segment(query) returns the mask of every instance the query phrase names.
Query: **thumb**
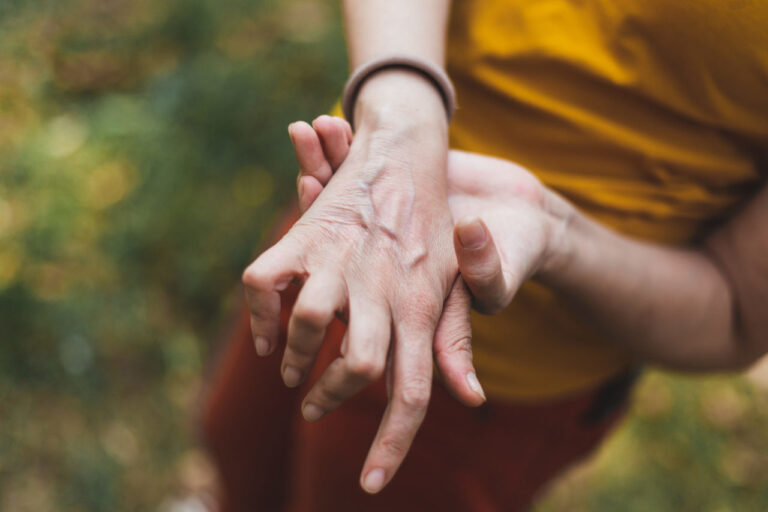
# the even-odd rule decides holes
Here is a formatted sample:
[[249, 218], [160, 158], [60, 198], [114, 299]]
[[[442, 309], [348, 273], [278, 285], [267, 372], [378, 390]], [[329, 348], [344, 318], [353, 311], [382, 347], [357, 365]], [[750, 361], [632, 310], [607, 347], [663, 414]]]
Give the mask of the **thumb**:
[[508, 287], [504, 276], [498, 251], [494, 242], [485, 224], [479, 217], [465, 217], [458, 221], [454, 230], [454, 245], [461, 275], [469, 288], [474, 299], [474, 308], [483, 313], [490, 314], [497, 313], [506, 307], [509, 302], [506, 291]]
[[487, 400], [477, 378], [472, 359], [470, 318], [471, 298], [462, 278], [458, 277], [445, 303], [444, 309], [435, 333], [434, 352], [437, 366], [447, 389], [456, 399], [468, 406], [479, 406]]

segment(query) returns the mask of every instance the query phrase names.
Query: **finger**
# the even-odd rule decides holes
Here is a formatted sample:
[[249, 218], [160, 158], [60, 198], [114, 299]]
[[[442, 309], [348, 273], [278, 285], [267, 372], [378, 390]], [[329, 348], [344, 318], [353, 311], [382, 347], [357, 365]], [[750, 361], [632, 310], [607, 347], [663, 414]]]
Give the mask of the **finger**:
[[487, 400], [477, 377], [472, 360], [470, 315], [471, 305], [471, 296], [461, 277], [458, 277], [446, 301], [435, 335], [434, 350], [437, 367], [440, 372], [446, 388], [458, 400], [468, 406], [480, 406]]
[[245, 295], [251, 318], [251, 328], [257, 353], [262, 356], [269, 355], [275, 348], [278, 336], [280, 307], [281, 309], [279, 292], [285, 289], [294, 277], [302, 273], [302, 268], [298, 257], [298, 253], [285, 238], [257, 258], [243, 273], [242, 281], [245, 286]]
[[288, 131], [294, 147], [296, 158], [299, 164], [300, 170], [300, 176], [313, 176], [323, 185], [327, 184], [331, 177], [332, 173], [331, 167], [323, 151], [319, 136], [311, 126], [302, 121], [289, 124]]
[[353, 132], [352, 128], [350, 124], [346, 119], [343, 119], [339, 118], [343, 121], [344, 131], [347, 137], [347, 141], [349, 145], [351, 145], [353, 140]]
[[299, 211], [302, 216], [314, 202], [323, 190], [322, 184], [313, 176], [300, 175], [298, 182]]
[[347, 156], [351, 142], [351, 129], [346, 121], [340, 118], [323, 115], [314, 120], [312, 125], [319, 137], [326, 157], [331, 166], [334, 171], [343, 163]]
[[353, 297], [350, 301], [349, 326], [342, 356], [332, 362], [305, 398], [302, 408], [304, 418], [309, 421], [315, 421], [335, 409], [345, 401], [382, 375], [385, 366], [390, 337], [390, 315], [387, 308], [369, 300]]
[[353, 133], [352, 128], [349, 122], [345, 119], [337, 116], [333, 116], [334, 121], [341, 127], [346, 137], [347, 143], [349, 145], [351, 145], [353, 138]]
[[366, 460], [361, 476], [361, 486], [368, 493], [377, 493], [390, 481], [404, 459], [425, 416], [431, 393], [432, 377], [432, 347], [433, 331], [395, 320], [398, 339], [394, 348], [392, 397], [385, 412], [380, 426]]
[[346, 299], [346, 289], [342, 278], [329, 272], [320, 272], [310, 276], [303, 286], [294, 305], [288, 327], [286, 347], [281, 368], [284, 382], [289, 387], [296, 387], [304, 381], [321, 347], [327, 327], [334, 318], [337, 311], [343, 309]]
[[496, 246], [487, 228], [481, 218], [461, 218], [457, 223], [454, 230], [454, 244], [461, 274], [472, 294], [475, 308], [481, 312], [491, 314], [497, 313], [506, 307], [508, 302], [507, 293], [508, 287]]

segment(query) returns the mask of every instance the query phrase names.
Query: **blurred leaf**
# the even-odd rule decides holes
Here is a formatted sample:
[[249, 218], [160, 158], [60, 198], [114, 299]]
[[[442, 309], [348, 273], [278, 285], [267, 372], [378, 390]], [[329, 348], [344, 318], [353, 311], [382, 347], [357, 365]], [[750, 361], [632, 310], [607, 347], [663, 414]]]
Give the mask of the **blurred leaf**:
[[339, 93], [347, 69], [338, 15], [335, 4], [265, 0], [134, 0], [0, 1], [0, 387], [0, 510], [126, 511], [155, 509], [186, 492], [210, 492], [215, 482], [211, 467], [195, 447], [194, 411], [214, 341], [240, 296], [235, 292], [239, 277], [276, 213], [294, 192], [295, 166], [285, 126], [298, 118], [309, 119], [327, 110]]

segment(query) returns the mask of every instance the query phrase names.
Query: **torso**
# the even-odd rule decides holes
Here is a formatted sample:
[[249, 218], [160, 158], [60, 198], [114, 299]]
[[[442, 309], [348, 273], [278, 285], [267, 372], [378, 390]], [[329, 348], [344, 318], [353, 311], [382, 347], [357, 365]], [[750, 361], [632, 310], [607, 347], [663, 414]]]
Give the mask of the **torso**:
[[[714, 223], [728, 217], [763, 181], [768, 144], [768, 3], [758, 0], [709, 0], [682, 2], [663, 0], [460, 0], [455, 2], [449, 39], [448, 69], [457, 86], [459, 105], [451, 133], [453, 147], [506, 158], [524, 165], [590, 216], [628, 235], [665, 244], [690, 245]], [[476, 360], [482, 382], [493, 395], [519, 398], [537, 398], [566, 394], [595, 384], [631, 364], [615, 340], [604, 339], [555, 294], [536, 283], [527, 284], [506, 312], [496, 317], [473, 317]]]

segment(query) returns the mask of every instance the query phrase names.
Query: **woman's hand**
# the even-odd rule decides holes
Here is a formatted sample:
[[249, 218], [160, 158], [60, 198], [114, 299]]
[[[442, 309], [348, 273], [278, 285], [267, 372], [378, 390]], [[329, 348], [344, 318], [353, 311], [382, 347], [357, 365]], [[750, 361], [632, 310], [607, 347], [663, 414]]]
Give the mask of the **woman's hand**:
[[292, 282], [303, 284], [289, 323], [282, 373], [286, 385], [296, 387], [307, 377], [323, 339], [326, 327], [338, 312], [347, 312], [349, 326], [340, 357], [331, 364], [303, 401], [303, 415], [309, 420], [319, 419], [391, 368], [391, 399], [363, 470], [363, 488], [376, 493], [391, 478], [404, 457], [425, 414], [432, 384], [432, 343], [445, 300], [457, 279], [458, 268], [450, 237], [452, 222], [446, 194], [447, 129], [442, 101], [428, 80], [417, 73], [400, 70], [382, 71], [364, 85], [358, 97], [356, 117], [362, 122], [346, 157], [336, 161], [328, 141], [328, 155], [338, 169], [322, 195], [285, 236], [247, 268], [243, 277], [257, 351], [263, 355], [275, 349], [280, 307], [279, 292]]
[[[454, 150], [450, 152], [448, 163], [448, 189], [451, 212], [456, 222], [453, 232], [455, 250], [462, 277], [472, 292], [474, 308], [484, 313], [494, 314], [508, 306], [520, 285], [535, 274], [545, 274], [553, 265], [552, 250], [558, 243], [573, 210], [567, 203], [549, 191], [527, 170], [508, 161], [486, 156]], [[348, 124], [342, 119], [322, 116], [313, 123], [314, 129], [302, 122], [292, 125], [294, 143], [301, 170], [298, 180], [300, 208], [305, 211], [320, 194], [332, 175], [332, 167], [323, 152], [333, 151], [339, 161], [343, 161], [352, 134]], [[443, 318], [441, 324], [453, 325], [452, 318]]]
[[[477, 308], [494, 313], [507, 305], [524, 279], [534, 275], [570, 301], [583, 317], [640, 359], [679, 370], [714, 371], [741, 369], [768, 352], [768, 322], [764, 307], [768, 296], [768, 260], [764, 257], [768, 247], [768, 186], [757, 184], [755, 194], [733, 217], [724, 221], [697, 246], [671, 247], [633, 239], [610, 230], [587, 217], [537, 181], [530, 173], [511, 163], [479, 155], [451, 151], [448, 165], [449, 197], [453, 214], [460, 219], [455, 229], [456, 252], [463, 279], [472, 290]], [[301, 179], [311, 184], [303, 192], [302, 204], [307, 204], [322, 191], [322, 180], [311, 172]]]
[[474, 309], [487, 314], [498, 313], [509, 305], [520, 286], [527, 280], [535, 275], [545, 279], [555, 265], [555, 256], [562, 245], [561, 240], [573, 211], [571, 206], [546, 188], [526, 169], [510, 162], [496, 158], [454, 150], [450, 152], [448, 169], [449, 199], [452, 214], [457, 221], [454, 230], [454, 244], [462, 277], [472, 292]]
[[[448, 389], [459, 401], [469, 406], [478, 406], [485, 402], [485, 395], [477, 378], [472, 361], [470, 315], [471, 295], [460, 276], [455, 282], [447, 300], [437, 328], [433, 349], [439, 375]], [[347, 156], [353, 135], [350, 125], [342, 118], [323, 115], [313, 121], [312, 126], [302, 122], [293, 123], [288, 129], [300, 168], [296, 183], [299, 194], [299, 211], [303, 215], [315, 201], [335, 171]]]

